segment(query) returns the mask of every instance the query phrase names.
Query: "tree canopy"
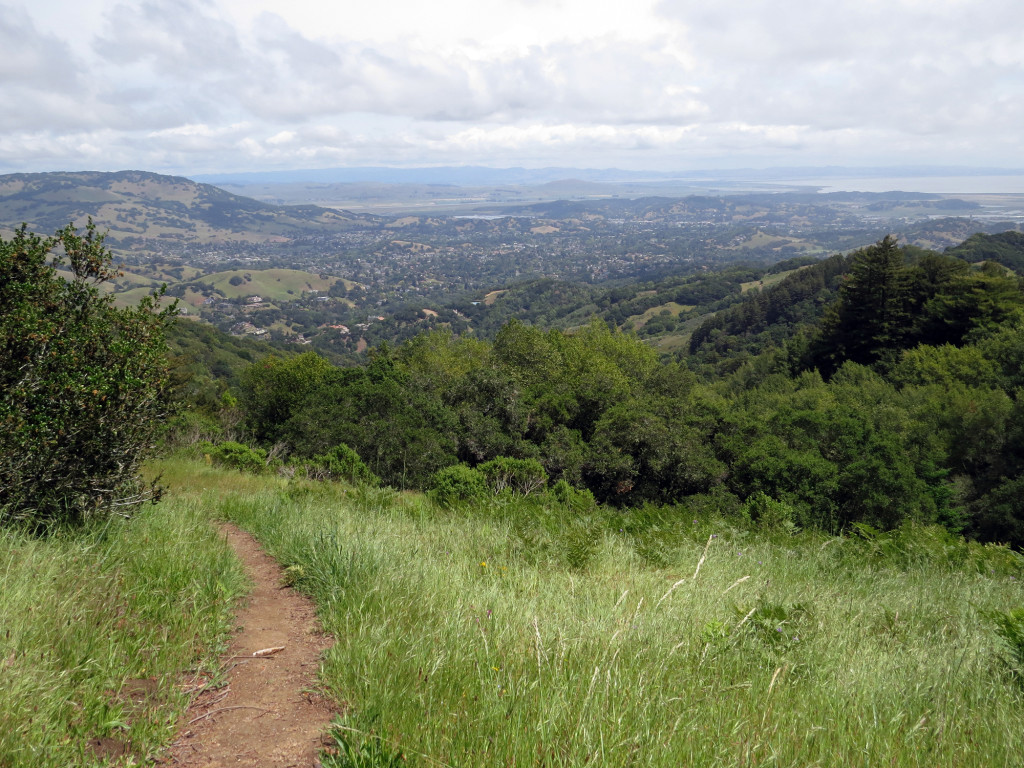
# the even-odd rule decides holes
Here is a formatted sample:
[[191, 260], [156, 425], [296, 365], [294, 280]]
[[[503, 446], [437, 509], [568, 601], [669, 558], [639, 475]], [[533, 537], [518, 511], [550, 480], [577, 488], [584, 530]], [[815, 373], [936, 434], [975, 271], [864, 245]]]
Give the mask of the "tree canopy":
[[[490, 342], [442, 331], [426, 333], [396, 348], [378, 347], [365, 367], [338, 369], [312, 356], [256, 364], [242, 378], [251, 434], [299, 457], [313, 457], [341, 444], [351, 447], [384, 482], [400, 487], [437, 488], [438, 471], [459, 464], [475, 470], [497, 460], [536, 461], [552, 483], [586, 490], [598, 501], [625, 510], [650, 503], [702, 508], [774, 520], [773, 525], [813, 526], [834, 532], [862, 524], [888, 530], [906, 522], [935, 523], [985, 539], [1024, 544], [1024, 509], [1016, 499], [1024, 462], [1024, 299], [1019, 278], [994, 265], [972, 265], [950, 256], [901, 247], [891, 237], [849, 256], [834, 257], [795, 273], [777, 286], [726, 310], [722, 321], [705, 323], [689, 354], [667, 360], [637, 338], [597, 320], [569, 331], [547, 330], [512, 320]], [[452, 469], [445, 482], [469, 476]], [[748, 345], [733, 343], [743, 333]]]

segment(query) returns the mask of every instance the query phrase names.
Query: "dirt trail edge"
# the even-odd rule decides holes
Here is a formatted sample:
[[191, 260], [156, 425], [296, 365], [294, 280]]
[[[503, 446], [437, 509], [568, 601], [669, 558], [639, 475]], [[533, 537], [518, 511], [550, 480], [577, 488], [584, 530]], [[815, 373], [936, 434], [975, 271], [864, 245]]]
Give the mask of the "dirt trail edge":
[[[271, 768], [306, 768], [319, 765], [317, 756], [323, 744], [322, 738], [336, 707], [315, 692], [320, 656], [334, 641], [321, 631], [311, 600], [281, 585], [282, 568], [266, 554], [251, 535], [228, 523], [221, 529], [243, 563], [255, 587], [235, 617], [239, 628], [224, 659], [229, 686], [203, 693], [193, 702], [183, 719], [178, 738], [158, 765], [210, 768], [214, 766], [257, 766]], [[253, 652], [278, 648], [282, 649], [265, 656], [253, 657]]]

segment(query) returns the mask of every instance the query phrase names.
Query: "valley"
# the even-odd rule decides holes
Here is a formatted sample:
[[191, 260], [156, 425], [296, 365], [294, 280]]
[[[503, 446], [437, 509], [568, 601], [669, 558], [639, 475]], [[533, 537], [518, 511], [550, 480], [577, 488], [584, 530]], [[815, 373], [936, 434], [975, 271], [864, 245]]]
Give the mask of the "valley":
[[[414, 184], [378, 184], [373, 212], [339, 209], [339, 185], [273, 182], [226, 184], [229, 190], [252, 192], [259, 200], [181, 178], [126, 170], [118, 173], [20, 174], [0, 177], [0, 230], [9, 232], [24, 222], [41, 233], [92, 217], [124, 269], [110, 287], [124, 307], [164, 285], [185, 314], [227, 331], [317, 348], [340, 359], [354, 359], [381, 341], [397, 342], [436, 327], [491, 334], [510, 316], [539, 319], [566, 328], [641, 293], [731, 267], [749, 269], [740, 291], [772, 284], [768, 274], [775, 262], [804, 258], [811, 260], [865, 246], [892, 232], [908, 244], [942, 250], [976, 233], [1018, 228], [1024, 220], [1024, 195], [946, 195], [930, 193], [818, 193], [795, 185], [764, 193], [738, 187], [727, 194], [663, 181], [642, 184], [597, 180], [536, 183], [528, 177], [501, 186], [425, 186], [462, 202], [427, 212], [412, 200], [423, 190]], [[638, 332], [663, 352], [679, 351], [705, 311], [684, 303], [663, 302], [629, 314], [614, 312], [617, 326]], [[535, 293], [528, 306], [512, 306], [514, 297]], [[350, 198], [357, 185], [342, 185]], [[581, 199], [552, 199], [557, 193]]]
[[[424, 764], [747, 764], [823, 762], [987, 766], [1019, 754], [1022, 542], [1024, 243], [1019, 220], [980, 219], [968, 198], [870, 196], [810, 202], [788, 195], [552, 202], [468, 217], [354, 216], [339, 231], [280, 234], [299, 214], [230, 199], [240, 221], [262, 210], [270, 219], [226, 229], [201, 244], [187, 218], [217, 193], [175, 181], [167, 192], [193, 201], [149, 250], [104, 221], [91, 191], [63, 189], [67, 213], [92, 215], [125, 267], [110, 269], [110, 254], [67, 229], [44, 246], [23, 232], [3, 244], [5, 399], [0, 508], [11, 522], [0, 534], [4, 575], [1, 710], [12, 726], [0, 736], [0, 761], [15, 765], [122, 764], [166, 760], [316, 758], [324, 766]], [[293, 587], [310, 595], [336, 644], [320, 658], [318, 679], [284, 686], [279, 698], [322, 694], [340, 717], [315, 720], [294, 750], [278, 733], [263, 747], [245, 736], [282, 714], [278, 702], [251, 698], [229, 667], [243, 654], [226, 648], [247, 578], [213, 524], [227, 520], [250, 532], [279, 564], [263, 591]], [[267, 667], [284, 667], [304, 643], [294, 635], [256, 643]], [[138, 475], [118, 481], [107, 445], [130, 438]], [[132, 307], [166, 285], [166, 315]], [[131, 191], [157, 199], [157, 180]], [[313, 229], [331, 218], [309, 210]]]

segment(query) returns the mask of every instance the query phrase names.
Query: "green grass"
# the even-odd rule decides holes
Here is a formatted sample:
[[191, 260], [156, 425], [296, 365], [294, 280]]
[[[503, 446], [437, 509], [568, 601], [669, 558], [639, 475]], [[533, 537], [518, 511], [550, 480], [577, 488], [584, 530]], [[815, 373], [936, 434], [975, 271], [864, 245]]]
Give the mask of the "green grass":
[[134, 765], [169, 741], [191, 691], [217, 680], [218, 655], [233, 624], [233, 605], [246, 586], [240, 566], [196, 502], [178, 498], [148, 509], [130, 521], [115, 521], [104, 527], [40, 538], [0, 530], [0, 729], [0, 766], [95, 766], [107, 760]]
[[[315, 597], [324, 627], [338, 638], [322, 667], [322, 685], [346, 707], [334, 731], [337, 747], [323, 757], [327, 766], [682, 766], [1016, 766], [1024, 749], [1024, 690], [1010, 634], [992, 618], [1024, 607], [1022, 557], [1005, 549], [968, 544], [933, 528], [909, 528], [886, 535], [865, 529], [852, 537], [774, 533], [680, 508], [573, 512], [549, 503], [502, 500], [452, 512], [419, 495], [238, 474], [182, 458], [160, 462], [170, 498], [133, 521], [81, 536], [38, 540], [5, 533], [0, 551], [0, 666], [0, 765], [81, 765], [97, 759], [87, 743], [102, 736], [130, 745], [137, 761], [169, 738], [184, 698], [180, 683], [197, 679], [230, 623], [226, 611], [241, 587], [237, 566], [209, 525], [210, 517], [226, 516], [254, 532], [302, 590]], [[155, 699], [139, 704], [131, 694], [134, 680], [158, 681]]]
[[[322, 279], [317, 275], [297, 270], [276, 268], [256, 270], [234, 270], [203, 275], [199, 281], [213, 286], [221, 291], [228, 298], [235, 298], [259, 295], [268, 300], [284, 300], [301, 298], [301, 293], [316, 290], [325, 296], [329, 288], [340, 279], [332, 277]], [[243, 282], [237, 286], [231, 285], [230, 280], [234, 277], [243, 277]], [[250, 276], [246, 281], [245, 276]]]
[[640, 314], [631, 316], [624, 322], [631, 322], [636, 329], [642, 328], [650, 320], [667, 309], [674, 318], [681, 313], [694, 309], [694, 305], [683, 305], [676, 302], [667, 302], [667, 303], [653, 307]]
[[349, 709], [338, 726], [335, 765], [754, 766], [1011, 766], [1024, 754], [1022, 685], [1007, 664], [1004, 644], [988, 615], [1024, 606], [1022, 558], [1002, 548], [968, 545], [933, 528], [835, 539], [808, 533], [786, 537], [682, 510], [576, 514], [539, 504], [497, 501], [478, 509], [446, 512], [419, 495], [245, 478], [243, 491], [227, 494], [216, 470], [202, 467], [191, 485], [219, 484], [209, 495], [221, 513], [254, 532], [318, 604], [323, 623], [339, 639], [324, 661], [323, 683]]
[[741, 293], [746, 293], [751, 290], [757, 288], [763, 290], [780, 283], [787, 277], [807, 267], [800, 267], [795, 269], [778, 272], [764, 276], [763, 279], [747, 282], [741, 284]]

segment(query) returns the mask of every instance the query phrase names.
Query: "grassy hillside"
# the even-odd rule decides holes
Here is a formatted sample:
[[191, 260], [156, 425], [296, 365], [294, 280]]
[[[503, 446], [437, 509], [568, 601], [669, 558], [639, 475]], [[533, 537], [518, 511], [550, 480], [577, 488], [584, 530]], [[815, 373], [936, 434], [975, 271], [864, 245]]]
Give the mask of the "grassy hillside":
[[146, 251], [157, 242], [182, 241], [197, 243], [283, 241], [300, 234], [331, 233], [344, 231], [374, 221], [374, 217], [312, 206], [277, 206], [234, 195], [212, 186], [193, 182], [188, 179], [138, 171], [123, 171], [114, 173], [84, 172], [0, 175], [0, 228], [12, 229], [25, 222], [35, 232], [52, 232], [72, 221], [82, 225], [90, 216], [101, 231], [109, 231], [107, 243], [115, 250], [129, 249], [136, 253]]
[[[184, 289], [183, 302], [198, 307], [207, 297], [211, 288], [226, 299], [241, 298], [258, 295], [267, 301], [287, 301], [301, 298], [304, 293], [318, 292], [325, 295], [330, 287], [339, 282], [345, 283], [346, 288], [351, 288], [355, 283], [335, 277], [324, 277], [300, 270], [288, 269], [239, 269], [210, 273], [181, 283]], [[127, 276], [117, 281], [118, 292], [115, 301], [118, 306], [132, 306], [161, 284], [135, 276]], [[172, 279], [165, 281], [169, 288], [177, 285], [178, 281]], [[140, 287], [129, 287], [138, 283]]]
[[[232, 270], [208, 274], [193, 282], [211, 286], [228, 298], [236, 298], [257, 295], [269, 300], [287, 300], [300, 298], [302, 293], [315, 291], [324, 293], [341, 278], [325, 277], [298, 270], [288, 269], [263, 269], [261, 270]], [[348, 288], [353, 283], [343, 280]], [[230, 281], [237, 278], [236, 285]]]
[[992, 616], [1022, 606], [1022, 559], [1005, 548], [968, 544], [934, 528], [906, 528], [883, 536], [866, 529], [845, 539], [789, 531], [706, 515], [567, 509], [553, 501], [498, 498], [476, 507], [445, 510], [420, 495], [237, 476], [240, 488], [234, 493], [222, 470], [172, 461], [164, 470], [194, 489], [209, 487], [210, 510], [250, 528], [319, 604], [325, 627], [339, 638], [323, 667], [323, 683], [350, 707], [336, 734], [340, 745], [326, 765], [722, 765], [800, 765], [985, 766], [1014, 764], [1024, 745], [1019, 723], [1021, 689]]
[[137, 765], [169, 741], [190, 694], [207, 685], [219, 685], [218, 655], [232, 626], [233, 601], [246, 589], [239, 564], [212, 528], [203, 509], [179, 495], [129, 521], [115, 520], [102, 529], [38, 538], [0, 529], [0, 667], [3, 679], [0, 696], [0, 764], [11, 768], [106, 764]]
[[322, 759], [328, 767], [359, 765], [784, 765], [1013, 766], [1024, 745], [1019, 723], [1024, 646], [999, 626], [1022, 626], [1024, 559], [1004, 547], [967, 543], [937, 528], [907, 527], [883, 535], [863, 526], [847, 537], [835, 537], [689, 508], [616, 512], [578, 502], [570, 509], [551, 497], [496, 496], [471, 506], [448, 509], [419, 494], [235, 473], [182, 457], [156, 464], [170, 490], [163, 502], [134, 519], [72, 538], [31, 539], [8, 531], [0, 535], [0, 654], [5, 671], [0, 693], [0, 763], [6, 766], [136, 765], [170, 739], [187, 692], [220, 682], [213, 659], [231, 622], [226, 612], [242, 587], [237, 565], [208, 523], [223, 516], [254, 532], [302, 589], [315, 597], [325, 628], [339, 639], [323, 661], [322, 683], [348, 709]]
[[778, 284], [784, 281], [788, 276], [805, 267], [800, 267], [796, 269], [779, 271], [766, 274], [761, 278], [741, 284], [741, 292], [746, 293], [751, 290], [757, 289], [762, 290]]

